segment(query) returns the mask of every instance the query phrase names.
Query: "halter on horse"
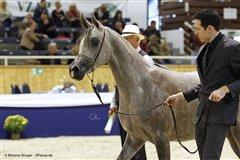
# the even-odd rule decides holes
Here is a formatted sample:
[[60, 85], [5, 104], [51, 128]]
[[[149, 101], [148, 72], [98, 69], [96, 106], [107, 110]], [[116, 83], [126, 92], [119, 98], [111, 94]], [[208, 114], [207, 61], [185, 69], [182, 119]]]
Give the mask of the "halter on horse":
[[[78, 46], [78, 55], [70, 66], [70, 74], [72, 78], [79, 80], [83, 79], [84, 75], [94, 71], [98, 67], [107, 63], [111, 69], [119, 89], [120, 101], [119, 112], [128, 113], [140, 113], [150, 109], [165, 100], [168, 96], [181, 91], [187, 90], [199, 83], [198, 77], [196, 72], [186, 73], [180, 73], [155, 66], [144, 62], [142, 58], [128, 42], [115, 32], [109, 28], [102, 25], [92, 16], [92, 24], [85, 19], [83, 15], [81, 15], [81, 21], [83, 26], [86, 30], [79, 40]], [[122, 125], [128, 134], [121, 152], [117, 159], [125, 160], [130, 159], [147, 140], [155, 145], [159, 159], [170, 159], [170, 141], [176, 141], [176, 137], [170, 109], [166, 107], [159, 107], [152, 111], [145, 114], [128, 116], [126, 115], [118, 115]], [[190, 103], [181, 102], [178, 106], [173, 108], [175, 113], [178, 126], [179, 137], [181, 141], [185, 141], [194, 139], [194, 119], [198, 101], [196, 100]], [[228, 135], [228, 139], [234, 152], [240, 159], [240, 110], [239, 112], [237, 126], [232, 127]]]

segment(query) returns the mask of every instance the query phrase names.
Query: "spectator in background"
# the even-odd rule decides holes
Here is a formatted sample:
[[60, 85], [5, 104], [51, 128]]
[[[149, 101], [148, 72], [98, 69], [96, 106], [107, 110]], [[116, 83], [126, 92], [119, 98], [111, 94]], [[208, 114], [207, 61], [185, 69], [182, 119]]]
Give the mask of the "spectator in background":
[[148, 47], [147, 36], [143, 35], [144, 37], [145, 38], [141, 40], [140, 44], [140, 48], [146, 52], [148, 53], [149, 51], [148, 52]]
[[69, 9], [66, 13], [66, 18], [68, 22], [70, 25], [70, 27], [79, 27], [81, 26], [80, 17], [80, 12], [79, 12], [75, 3], [73, 3], [69, 5]]
[[94, 14], [97, 20], [99, 20], [99, 22], [106, 26], [108, 26], [109, 18], [110, 18], [109, 16], [109, 12], [106, 5], [104, 4], [101, 5], [101, 6], [94, 11]]
[[123, 30], [123, 25], [121, 21], [118, 21], [114, 23], [114, 27], [113, 28], [117, 33], [121, 34]]
[[150, 26], [142, 33], [148, 37], [148, 41], [149, 41], [149, 37], [154, 34], [155, 35], [157, 36], [160, 41], [161, 38], [160, 31], [156, 29], [156, 21], [153, 20], [153, 22], [152, 20]]
[[[49, 42], [48, 49], [48, 53], [47, 51], [46, 56], [55, 56], [59, 55], [58, 51], [57, 44], [53, 42], [51, 42], [50, 44]], [[61, 60], [59, 59], [41, 59], [40, 62], [40, 64], [47, 65], [59, 65], [61, 64]]]
[[7, 7], [7, 3], [6, 0], [1, 0], [0, 7], [0, 16], [1, 14], [0, 19], [0, 26], [5, 27], [10, 27], [12, 23], [12, 15], [10, 11], [9, 11]]
[[60, 1], [56, 1], [55, 4], [55, 8], [57, 8], [53, 10], [52, 13], [52, 18], [54, 22], [57, 27], [63, 27], [67, 26], [67, 23], [64, 12], [61, 8], [61, 6], [62, 6]]
[[[73, 4], [70, 4], [69, 9], [66, 13], [66, 18], [71, 28], [72, 27], [81, 27], [80, 16], [80, 10], [79, 12], [75, 3], [71, 3]], [[75, 43], [79, 36], [79, 34], [73, 33], [70, 34], [72, 39], [73, 43]]]
[[33, 17], [32, 13], [28, 13], [25, 17], [22, 22], [26, 24], [27, 23], [33, 21], [34, 21], [33, 18]]
[[33, 15], [30, 13], [29, 12], [23, 20], [22, 23], [21, 22], [19, 27], [18, 34], [20, 38], [21, 38], [24, 31], [27, 27], [27, 24], [30, 22], [35, 21], [33, 19]]
[[125, 22], [123, 20], [122, 15], [122, 11], [118, 10], [117, 10], [113, 18], [112, 25], [114, 27], [116, 22], [121, 22], [122, 24], [123, 29], [125, 26]]
[[[168, 46], [167, 45], [166, 40], [159, 40], [159, 38], [154, 34], [152, 34], [149, 38], [149, 39], [148, 45], [149, 55], [158, 56], [169, 56], [170, 54], [170, 50]], [[170, 60], [166, 59], [160, 59], [156, 61], [159, 63], [170, 63]]]
[[41, 15], [43, 12], [47, 14], [48, 15], [47, 3], [46, 0], [40, 0], [40, 2], [37, 7], [36, 7], [34, 11], [33, 18], [37, 23], [41, 20]]
[[48, 35], [48, 37], [52, 38], [56, 38], [57, 37], [56, 28], [55, 24], [53, 22], [49, 17], [47, 13], [43, 12], [42, 11], [40, 22], [39, 20], [38, 25], [37, 32], [40, 33]]
[[26, 26], [27, 27], [23, 33], [22, 36], [20, 43], [20, 45], [21, 49], [26, 50], [40, 50], [44, 49], [44, 48], [40, 39], [38, 38], [48, 38], [48, 36], [44, 34], [34, 33], [36, 32], [34, 32], [37, 27], [37, 24], [33, 21], [31, 21], [27, 23]]

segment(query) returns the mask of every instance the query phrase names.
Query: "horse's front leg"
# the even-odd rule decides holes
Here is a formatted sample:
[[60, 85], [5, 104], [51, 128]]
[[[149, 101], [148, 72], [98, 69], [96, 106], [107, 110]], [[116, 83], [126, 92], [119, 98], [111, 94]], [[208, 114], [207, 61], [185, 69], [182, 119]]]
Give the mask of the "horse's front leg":
[[156, 135], [155, 143], [156, 151], [157, 149], [158, 159], [161, 160], [170, 160], [170, 143], [169, 139], [167, 135], [163, 133], [159, 133], [161, 134]]
[[117, 159], [118, 160], [130, 160], [143, 145], [144, 145], [145, 141], [139, 139], [128, 134], [127, 134], [123, 147]]

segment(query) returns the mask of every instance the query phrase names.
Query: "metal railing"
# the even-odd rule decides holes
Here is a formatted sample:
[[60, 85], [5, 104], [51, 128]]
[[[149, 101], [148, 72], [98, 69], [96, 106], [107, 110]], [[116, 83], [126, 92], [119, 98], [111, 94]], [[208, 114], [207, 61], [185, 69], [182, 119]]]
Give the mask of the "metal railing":
[[[76, 57], [74, 56], [0, 56], [0, 60], [4, 60], [4, 64], [6, 67], [9, 63], [9, 60], [16, 59], [14, 60], [18, 59], [20, 60], [33, 59], [73, 59]], [[150, 56], [154, 59], [164, 59], [181, 60], [195, 60], [196, 58], [196, 56]]]

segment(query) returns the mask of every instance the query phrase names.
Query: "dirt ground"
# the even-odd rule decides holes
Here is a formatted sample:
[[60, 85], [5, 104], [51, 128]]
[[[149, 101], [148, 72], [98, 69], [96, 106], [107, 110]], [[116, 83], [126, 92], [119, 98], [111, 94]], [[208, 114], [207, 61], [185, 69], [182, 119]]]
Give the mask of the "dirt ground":
[[[58, 160], [112, 160], [116, 159], [121, 149], [119, 136], [82, 136], [68, 137], [60, 136], [62, 137], [44, 138], [38, 138], [15, 140], [0, 140], [1, 147], [0, 154], [0, 160]], [[171, 142], [171, 159], [175, 160], [198, 159], [198, 153], [192, 155], [188, 153], [176, 142]], [[229, 144], [226, 139], [221, 159], [230, 160], [236, 160], [238, 159], [231, 149]], [[146, 143], [146, 149], [148, 160], [157, 160], [157, 154], [154, 145], [150, 143]], [[191, 151], [197, 149], [194, 141], [183, 142]]]

